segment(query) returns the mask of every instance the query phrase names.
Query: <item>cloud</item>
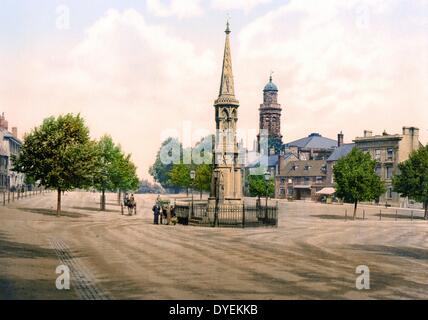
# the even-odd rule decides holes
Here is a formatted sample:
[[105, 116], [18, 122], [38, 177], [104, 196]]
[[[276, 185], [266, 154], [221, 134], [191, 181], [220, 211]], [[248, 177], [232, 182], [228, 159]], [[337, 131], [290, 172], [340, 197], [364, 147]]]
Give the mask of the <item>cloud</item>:
[[0, 66], [5, 72], [0, 75], [0, 100], [15, 107], [7, 115], [9, 119], [19, 119], [26, 130], [49, 115], [69, 112], [82, 113], [89, 125], [94, 136], [98, 137], [105, 133], [111, 134], [115, 140], [121, 143], [125, 151], [132, 152], [141, 176], [147, 176], [148, 169], [155, 157], [160, 144], [161, 131], [170, 128], [180, 128], [182, 121], [187, 119], [199, 123], [201, 118], [207, 121], [215, 95], [213, 89], [219, 85], [211, 81], [216, 73], [214, 54], [208, 50], [199, 51], [192, 43], [181, 38], [163, 26], [150, 24], [145, 19], [143, 15], [134, 10], [119, 11], [110, 9], [104, 16], [99, 19], [87, 30], [83, 39], [69, 50], [65, 48], [56, 52], [47, 47], [46, 51], [40, 52], [35, 51], [26, 53], [19, 59], [4, 57]]
[[213, 8], [221, 10], [243, 10], [244, 12], [248, 12], [260, 5], [269, 3], [272, 1], [270, 0], [232, 0], [234, 1], [226, 0], [212, 0], [211, 4]]
[[[187, 18], [201, 15], [203, 13], [203, 9], [201, 4], [201, 0], [172, 0], [168, 1], [162, 0], [147, 0], [147, 7], [151, 13], [157, 16], [162, 17], [166, 17], [175, 16], [179, 18]], [[166, 1], [169, 4], [165, 4]]]
[[[422, 141], [427, 142], [428, 132], [425, 121], [428, 117], [428, 109], [422, 104], [428, 101], [428, 42], [425, 26], [414, 19], [426, 19], [427, 8], [423, 1], [406, 5], [405, 12], [397, 1], [322, 1], [293, 0], [253, 19], [238, 32], [233, 29], [231, 41], [236, 94], [240, 102], [239, 129], [253, 129], [258, 127], [258, 108], [262, 100], [262, 90], [267, 81], [271, 70], [275, 70], [274, 81], [279, 87], [279, 100], [283, 106], [282, 129], [286, 142], [316, 131], [333, 138], [342, 129], [349, 141], [366, 129], [377, 131], [400, 132], [403, 125], [414, 125], [421, 128]], [[224, 40], [223, 27], [214, 36], [210, 25], [184, 38], [171, 24], [153, 24], [137, 10], [110, 10], [92, 24], [77, 42], [36, 39], [27, 42], [23, 50], [0, 51], [0, 100], [11, 125], [19, 125], [21, 134], [40, 122], [47, 116], [68, 112], [82, 113], [96, 138], [107, 132], [128, 152], [132, 152], [140, 174], [145, 177], [159, 147], [162, 133], [165, 129], [175, 128], [180, 130], [183, 121], [191, 121], [192, 128], [214, 130], [213, 102], [218, 93]], [[188, 39], [194, 36], [194, 43]]]
[[[280, 99], [285, 106], [284, 127], [286, 140], [292, 135], [301, 136], [312, 127], [325, 132], [334, 138], [337, 131], [342, 130], [350, 132], [350, 139], [359, 134], [366, 128], [378, 128], [381, 122], [390, 132], [399, 132], [402, 125], [425, 126], [420, 119], [428, 117], [428, 111], [421, 104], [428, 99], [428, 92], [423, 88], [428, 78], [428, 40], [424, 31], [412, 23], [413, 11], [418, 11], [417, 7], [411, 8], [406, 14], [402, 13], [397, 1], [329, 1], [317, 2], [301, 0], [290, 2], [257, 18], [242, 29], [239, 35], [238, 57], [241, 66], [251, 65], [253, 74], [265, 75], [266, 80], [271, 69], [275, 71], [275, 81], [280, 87]], [[247, 87], [255, 86], [258, 80], [247, 75]], [[257, 94], [248, 96], [240, 102], [246, 103], [257, 98]], [[236, 73], [246, 73], [245, 66]], [[395, 18], [400, 15], [399, 26]], [[402, 27], [407, 29], [404, 34]]]

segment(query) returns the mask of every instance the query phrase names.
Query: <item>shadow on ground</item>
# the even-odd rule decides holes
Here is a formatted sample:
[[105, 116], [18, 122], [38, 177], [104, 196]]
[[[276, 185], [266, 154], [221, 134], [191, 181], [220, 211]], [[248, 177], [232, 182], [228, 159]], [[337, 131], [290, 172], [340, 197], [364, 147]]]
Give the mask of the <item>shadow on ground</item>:
[[[395, 215], [397, 214], [382, 213], [382, 219], [385, 218], [394, 219], [409, 220], [409, 222], [412, 218], [410, 213], [407, 215], [401, 214]], [[415, 220], [425, 220], [423, 216], [418, 216], [414, 215], [413, 218]], [[373, 216], [380, 218], [380, 214], [378, 213]]]
[[[325, 214], [323, 215], [312, 215], [309, 217], [313, 217], [321, 219], [336, 220], [345, 220], [345, 218], [344, 216], [336, 215], [329, 215]], [[349, 220], [350, 220], [349, 216], [348, 219]]]
[[395, 247], [380, 245], [352, 245], [350, 248], [353, 250], [360, 250], [378, 254], [386, 255], [391, 256], [398, 256], [407, 258], [411, 258], [419, 260], [428, 260], [428, 249], [424, 249], [411, 247]]
[[[57, 216], [57, 214], [56, 210], [43, 208], [16, 208], [19, 210], [32, 213], [50, 216]], [[88, 215], [83, 214], [75, 212], [65, 211], [61, 211], [60, 216], [61, 217], [79, 218], [83, 217], [87, 217]]]
[[78, 299], [73, 290], [58, 290], [56, 289], [54, 280], [38, 279], [24, 279], [0, 275], [0, 300], [41, 300], [39, 299], [48, 300], [63, 300]]
[[9, 239], [4, 233], [0, 233], [0, 258], [29, 258], [52, 257], [56, 257], [54, 250], [45, 248], [39, 246], [11, 241]]
[[112, 210], [106, 209], [105, 211], [101, 211], [99, 208], [91, 207], [79, 207], [75, 206], [77, 207], [72, 207], [72, 209], [87, 211], [98, 212], [102, 213], [103, 212], [120, 212], [117, 210]]
[[[112, 206], [116, 206], [120, 207], [122, 205], [117, 202], [106, 202], [106, 205]], [[100, 202], [96, 202], [96, 204], [100, 205], [101, 204]]]

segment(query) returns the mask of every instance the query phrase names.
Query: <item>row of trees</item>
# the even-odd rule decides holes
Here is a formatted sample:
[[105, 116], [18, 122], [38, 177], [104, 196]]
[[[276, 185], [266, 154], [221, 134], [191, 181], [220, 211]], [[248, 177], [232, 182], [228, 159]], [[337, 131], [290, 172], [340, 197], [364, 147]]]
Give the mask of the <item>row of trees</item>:
[[[193, 154], [197, 153], [200, 158], [208, 159], [212, 158], [212, 151], [208, 143], [212, 142], [213, 136], [208, 136], [197, 143], [193, 148], [184, 149], [182, 145], [177, 139], [169, 138], [162, 143], [155, 162], [149, 171], [156, 181], [161, 184], [164, 189], [175, 189], [175, 191], [185, 189], [188, 195], [189, 188], [194, 188], [199, 190], [201, 198], [204, 191], [210, 191], [212, 174], [212, 164], [195, 164], [192, 160], [192, 164], [184, 164], [184, 154]], [[248, 179], [250, 195], [256, 197], [274, 196], [274, 182], [272, 178], [270, 181], [265, 181], [263, 176], [250, 175]], [[180, 157], [176, 159], [176, 163], [166, 163], [162, 160], [163, 150], [170, 150], [174, 149], [179, 151]], [[192, 181], [190, 173], [195, 170], [195, 180]]]
[[[196, 144], [194, 148], [184, 149], [181, 143], [177, 139], [171, 138], [166, 139], [161, 145], [161, 147], [157, 155], [155, 162], [149, 170], [149, 172], [153, 177], [156, 182], [160, 183], [163, 188], [177, 191], [185, 189], [188, 196], [190, 187], [199, 191], [201, 199], [204, 191], [209, 191], [210, 189], [212, 173], [212, 165], [204, 163], [200, 164], [197, 164], [190, 160], [190, 164], [186, 164], [184, 160], [184, 154], [192, 154], [192, 152], [201, 152], [203, 157], [205, 152], [209, 152], [203, 143], [213, 137], [207, 137]], [[174, 144], [180, 155], [175, 162], [166, 163], [162, 159], [162, 153], [167, 147], [170, 149], [174, 148]], [[191, 171], [195, 171], [195, 180], [191, 179]]]
[[[370, 154], [363, 152], [355, 147], [349, 154], [338, 161], [334, 166], [333, 171], [336, 184], [336, 195], [346, 202], [354, 204], [354, 219], [356, 214], [358, 203], [362, 201], [372, 201], [377, 199], [386, 191], [384, 183], [379, 176], [375, 173], [376, 161], [371, 158]], [[393, 179], [393, 189], [402, 196], [423, 203], [425, 211], [425, 219], [428, 219], [428, 145], [412, 153], [407, 161], [403, 162], [398, 165], [398, 172]]]
[[123, 153], [120, 146], [116, 145], [110, 136], [104, 136], [98, 141], [91, 140], [88, 128], [80, 115], [66, 114], [56, 118], [52, 117], [45, 119], [41, 126], [34, 129], [25, 137], [23, 145], [18, 156], [13, 158], [14, 170], [25, 174], [30, 181], [36, 182], [45, 187], [57, 190], [57, 215], [61, 210], [61, 196], [63, 192], [79, 188], [94, 188], [102, 193], [101, 209], [105, 211], [105, 191], [121, 191], [136, 190], [140, 184], [136, 171], [136, 167], [132, 162], [129, 155]]

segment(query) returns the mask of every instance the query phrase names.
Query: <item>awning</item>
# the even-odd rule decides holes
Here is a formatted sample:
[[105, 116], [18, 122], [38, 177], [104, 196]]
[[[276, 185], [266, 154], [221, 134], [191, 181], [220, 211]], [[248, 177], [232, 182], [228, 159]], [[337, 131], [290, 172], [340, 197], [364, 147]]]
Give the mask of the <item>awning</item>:
[[335, 188], [329, 187], [325, 188], [323, 188], [323, 189], [315, 193], [318, 195], [332, 195], [336, 192]]
[[311, 185], [296, 185], [292, 187], [295, 189], [310, 189], [312, 188]]

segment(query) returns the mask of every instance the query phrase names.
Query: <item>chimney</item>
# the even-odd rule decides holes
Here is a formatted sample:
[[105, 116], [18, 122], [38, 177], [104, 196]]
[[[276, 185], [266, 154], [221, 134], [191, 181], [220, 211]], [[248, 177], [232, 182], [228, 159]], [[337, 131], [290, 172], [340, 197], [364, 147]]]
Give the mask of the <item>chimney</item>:
[[404, 136], [408, 136], [410, 139], [411, 150], [417, 150], [419, 147], [419, 128], [413, 127], [403, 127], [403, 134]]
[[12, 135], [16, 138], [18, 139], [18, 128], [16, 127], [12, 127]]
[[5, 119], [4, 112], [3, 112], [0, 118], [0, 128], [2, 128], [6, 130], [8, 130], [8, 121]]
[[364, 137], [372, 137], [373, 136], [373, 132], [368, 130], [364, 130]]
[[403, 127], [403, 135], [409, 135], [417, 137], [419, 136], [419, 128], [413, 127]]
[[338, 147], [341, 147], [344, 143], [344, 135], [342, 131], [338, 134]]

